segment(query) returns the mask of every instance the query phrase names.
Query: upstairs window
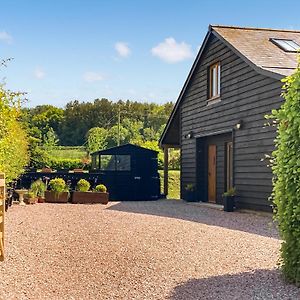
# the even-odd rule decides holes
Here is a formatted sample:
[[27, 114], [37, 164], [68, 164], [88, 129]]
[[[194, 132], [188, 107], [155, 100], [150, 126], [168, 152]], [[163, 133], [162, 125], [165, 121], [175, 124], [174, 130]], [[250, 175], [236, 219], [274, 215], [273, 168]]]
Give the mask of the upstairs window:
[[210, 66], [209, 71], [209, 99], [216, 98], [220, 96], [220, 63], [218, 62]]
[[292, 40], [286, 39], [281, 39], [271, 38], [270, 41], [274, 43], [276, 45], [282, 49], [287, 52], [295, 52], [299, 51], [300, 47], [299, 44]]

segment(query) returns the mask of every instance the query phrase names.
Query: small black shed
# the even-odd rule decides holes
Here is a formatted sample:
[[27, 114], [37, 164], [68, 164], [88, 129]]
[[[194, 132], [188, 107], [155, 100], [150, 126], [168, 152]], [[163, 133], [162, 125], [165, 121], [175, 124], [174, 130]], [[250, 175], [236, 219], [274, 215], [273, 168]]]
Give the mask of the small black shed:
[[160, 198], [160, 180], [158, 170], [158, 152], [131, 144], [127, 144], [119, 146], [95, 152], [91, 154], [92, 158], [92, 163], [91, 172], [100, 174], [101, 182], [106, 185], [110, 194], [110, 200], [150, 200]]

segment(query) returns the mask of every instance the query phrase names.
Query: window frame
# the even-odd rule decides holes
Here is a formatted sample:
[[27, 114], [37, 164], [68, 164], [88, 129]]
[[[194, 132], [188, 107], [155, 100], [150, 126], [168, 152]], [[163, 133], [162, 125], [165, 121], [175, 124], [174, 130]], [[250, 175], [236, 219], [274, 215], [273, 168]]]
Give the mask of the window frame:
[[[100, 171], [119, 172], [131, 172], [132, 170], [132, 163], [131, 154], [100, 154], [99, 157], [99, 169]], [[111, 169], [105, 169], [103, 168], [102, 159], [103, 156], [111, 156], [111, 159], [113, 159], [113, 168]], [[121, 156], [127, 156], [129, 162], [128, 167], [127, 169], [123, 169], [119, 168], [117, 160], [118, 156], [119, 158]]]
[[[275, 38], [270, 38], [270, 41], [282, 50], [289, 53], [295, 53], [299, 52], [300, 48], [300, 45], [294, 40], [293, 39]], [[285, 44], [286, 44], [291, 48], [293, 48], [293, 50], [285, 48]], [[295, 46], [296, 44], [299, 48], [297, 49], [296, 50], [294, 44]], [[294, 45], [292, 45], [288, 42], [292, 42]]]
[[[220, 61], [217, 61], [210, 65], [209, 68], [208, 95], [208, 99], [209, 101], [220, 98], [221, 90], [221, 66]], [[213, 73], [214, 72], [215, 69], [216, 71], [215, 78]], [[216, 92], [216, 93], [213, 92], [217, 91]]]

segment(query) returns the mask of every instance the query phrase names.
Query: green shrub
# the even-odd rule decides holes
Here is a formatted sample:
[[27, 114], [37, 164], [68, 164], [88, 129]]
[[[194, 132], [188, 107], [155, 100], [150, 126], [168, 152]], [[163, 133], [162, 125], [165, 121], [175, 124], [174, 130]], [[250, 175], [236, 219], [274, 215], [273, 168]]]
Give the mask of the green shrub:
[[37, 196], [34, 192], [30, 191], [27, 193], [28, 198], [31, 199], [35, 198]]
[[107, 191], [107, 189], [105, 185], [101, 184], [100, 184], [96, 186], [95, 189], [96, 192], [101, 192], [106, 193]]
[[227, 191], [223, 193], [223, 197], [231, 197], [236, 195], [236, 189], [233, 187], [227, 190]]
[[285, 100], [280, 109], [272, 111], [272, 116], [267, 116], [267, 118], [274, 118], [273, 124], [277, 125], [278, 134], [275, 143], [276, 147], [271, 159], [272, 169], [274, 174], [273, 185], [273, 197], [275, 218], [278, 222], [280, 235], [283, 241], [281, 247], [281, 267], [286, 278], [297, 285], [300, 285], [300, 190], [300, 117], [300, 68], [298, 64], [297, 72], [283, 80], [285, 83], [283, 96]]
[[0, 172], [5, 173], [6, 181], [10, 182], [14, 179], [18, 178], [23, 172], [25, 167], [28, 163], [29, 159], [28, 150], [28, 140], [27, 135], [20, 121], [21, 113], [20, 106], [22, 94], [17, 92], [7, 91], [1, 82], [0, 85]]
[[77, 182], [76, 189], [77, 191], [86, 192], [90, 189], [90, 184], [87, 180], [83, 179], [81, 179]]
[[57, 193], [67, 192], [69, 190], [68, 187], [65, 182], [62, 178], [55, 178], [50, 180], [49, 185], [51, 190]]
[[87, 164], [81, 159], [75, 159], [57, 158], [50, 158], [48, 162], [48, 166], [52, 169], [60, 170], [61, 169], [68, 169], [70, 170], [77, 169], [89, 168], [89, 164]]
[[40, 197], [44, 197], [44, 194], [47, 188], [45, 183], [41, 180], [39, 179], [35, 181], [31, 184], [30, 189], [35, 195]]

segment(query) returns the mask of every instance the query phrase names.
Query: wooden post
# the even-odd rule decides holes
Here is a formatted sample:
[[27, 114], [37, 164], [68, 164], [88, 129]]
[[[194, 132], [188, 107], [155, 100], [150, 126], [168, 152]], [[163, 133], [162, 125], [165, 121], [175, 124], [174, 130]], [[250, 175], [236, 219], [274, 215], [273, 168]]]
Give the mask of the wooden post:
[[0, 261], [3, 261], [4, 259], [4, 222], [5, 204], [5, 177], [3, 173], [0, 173]]
[[168, 150], [169, 150], [167, 146], [165, 146], [164, 149], [164, 194], [166, 198], [168, 194], [168, 166], [169, 160], [168, 156], [169, 152]]

